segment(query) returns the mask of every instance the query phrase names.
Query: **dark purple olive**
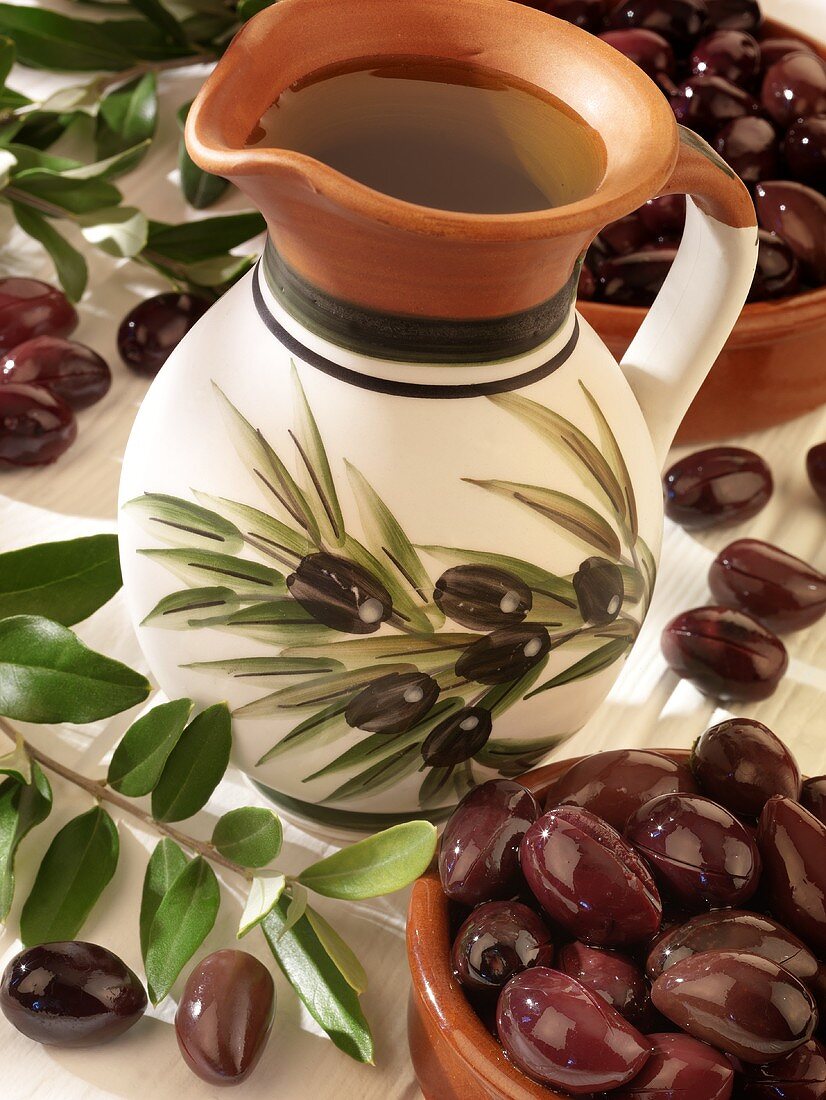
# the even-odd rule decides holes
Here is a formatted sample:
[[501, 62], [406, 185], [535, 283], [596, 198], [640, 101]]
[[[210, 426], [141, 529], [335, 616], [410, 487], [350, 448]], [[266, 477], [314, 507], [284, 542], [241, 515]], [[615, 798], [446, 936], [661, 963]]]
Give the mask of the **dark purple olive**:
[[720, 723], [707, 730], [695, 744], [691, 761], [695, 776], [706, 794], [737, 816], [757, 818], [769, 798], [779, 794], [798, 800], [801, 789], [801, 774], [792, 753], [770, 729], [753, 719], [735, 718]]
[[291, 595], [316, 621], [332, 629], [352, 634], [366, 634], [375, 632], [392, 614], [392, 600], [384, 586], [360, 566], [348, 560], [325, 552], [305, 556], [293, 574], [287, 577], [286, 584]]
[[125, 364], [136, 372], [151, 376], [158, 372], [177, 345], [212, 304], [208, 298], [194, 294], [169, 292], [154, 296], [134, 307], [121, 322], [117, 335], [118, 349]]
[[826, 114], [826, 65], [821, 58], [810, 52], [799, 52], [785, 55], [766, 70], [761, 91], [762, 106], [777, 124], [786, 129], [799, 119]]
[[620, 0], [609, 15], [609, 26], [613, 29], [642, 28], [656, 32], [668, 41], [679, 51], [686, 50], [701, 33], [707, 18], [706, 0]]
[[500, 628], [474, 642], [466, 648], [454, 666], [456, 675], [463, 679], [491, 685], [503, 683], [520, 678], [533, 668], [547, 655], [551, 648], [550, 636], [543, 626], [532, 623], [522, 623]]
[[718, 950], [756, 955], [774, 962], [808, 985], [818, 974], [818, 961], [802, 941], [770, 917], [758, 913], [734, 909], [719, 909], [712, 912], [701, 914], [673, 929], [658, 941], [649, 953], [646, 964], [646, 972], [652, 981], [678, 963], [697, 954]]
[[761, 39], [760, 43], [763, 68], [765, 72], [782, 58], [791, 53], [809, 53], [815, 55], [815, 51], [809, 44], [798, 38], [775, 36]]
[[269, 970], [254, 956], [240, 950], [220, 950], [206, 957], [189, 975], [175, 1017], [175, 1029], [179, 1047], [185, 1062], [198, 1077], [214, 1086], [236, 1085], [247, 1079], [259, 1061], [270, 1035], [275, 1009], [275, 987]]
[[718, 29], [731, 29], [753, 33], [757, 31], [762, 21], [762, 14], [758, 0], [706, 0], [707, 8], [707, 16], [709, 25]]
[[649, 200], [639, 209], [640, 217], [651, 235], [656, 238], [662, 240], [681, 235], [685, 224], [686, 201], [684, 195], [673, 194], [660, 196]]
[[550, 810], [532, 824], [523, 837], [520, 849], [522, 872], [533, 894], [553, 920], [579, 939], [596, 946], [620, 946], [638, 942], [652, 935], [661, 924], [662, 906], [653, 878], [644, 863], [619, 833], [589, 811], [571, 805]]
[[41, 385], [74, 409], [82, 409], [100, 400], [109, 390], [111, 383], [111, 372], [103, 358], [86, 346], [61, 337], [38, 336], [16, 346], [0, 362], [0, 383], [35, 384]]
[[667, 625], [662, 635], [662, 650], [668, 665], [681, 677], [688, 680], [702, 693], [718, 700], [743, 702], [758, 701], [769, 697], [776, 689], [788, 665], [788, 654], [782, 642], [753, 617], [737, 609], [709, 606], [681, 613]]
[[652, 1002], [669, 1019], [687, 1033], [750, 1064], [758, 1064], [786, 1055], [810, 1039], [818, 1017], [812, 996], [800, 980], [775, 963], [755, 955], [733, 951], [711, 951], [692, 956], [674, 965], [654, 981], [652, 988]]
[[826, 441], [812, 447], [807, 453], [806, 462], [807, 475], [812, 488], [822, 503], [826, 506]]
[[600, 239], [614, 255], [621, 256], [637, 252], [644, 248], [650, 237], [650, 233], [639, 216], [638, 211], [632, 213], [605, 226], [600, 233]]
[[490, 736], [492, 729], [492, 719], [490, 711], [480, 706], [469, 706], [456, 711], [435, 726], [422, 743], [421, 754], [426, 765], [433, 767], [447, 767], [456, 765], [470, 759], [484, 747]]
[[777, 173], [779, 156], [777, 136], [773, 127], [766, 119], [752, 116], [744, 116], [727, 123], [717, 134], [713, 143], [715, 149], [745, 183], [753, 187], [761, 180], [774, 177]]
[[826, 964], [821, 963], [818, 973], [810, 984], [816, 1002], [818, 1006], [819, 1020], [818, 1038], [822, 1041], [826, 1036]]
[[602, 27], [604, 15], [605, 0], [526, 0], [530, 6], [573, 24], [591, 32], [596, 32]]
[[811, 188], [794, 181], [762, 181], [755, 190], [755, 205], [759, 222], [764, 230], [780, 237], [791, 250], [796, 258], [805, 277], [816, 285], [826, 283], [826, 197]]
[[147, 999], [143, 986], [133, 971], [112, 952], [98, 945], [79, 941], [66, 941], [44, 944], [21, 951], [7, 964], [0, 983], [0, 1009], [14, 1027], [28, 1037], [42, 1044], [67, 1047], [90, 1047], [110, 1041], [131, 1028], [145, 1012]]
[[690, 769], [659, 753], [645, 750], [621, 749], [607, 751], [587, 756], [570, 767], [549, 792], [545, 804], [546, 811], [561, 805], [572, 805], [584, 808], [607, 822], [614, 828], [621, 832], [631, 814], [656, 795], [676, 792], [699, 793]]
[[739, 1082], [737, 1100], [821, 1100], [826, 1094], [826, 1048], [816, 1040], [810, 1040], [783, 1058], [763, 1065], [744, 1065]]
[[585, 263], [583, 263], [580, 272], [577, 293], [578, 298], [585, 300], [592, 300], [596, 297], [597, 291], [597, 281], [590, 267]]
[[675, 74], [676, 67], [673, 49], [665, 38], [653, 31], [643, 29], [610, 30], [599, 37], [626, 56], [653, 79], [662, 74], [672, 78]]
[[573, 585], [580, 613], [584, 622], [600, 625], [610, 623], [616, 619], [621, 609], [624, 596], [624, 585], [621, 571], [616, 564], [601, 557], [595, 556], [584, 560], [573, 577]]
[[652, 866], [658, 882], [676, 902], [690, 909], [741, 905], [754, 894], [760, 878], [761, 862], [756, 843], [747, 829], [725, 808], [702, 796], [677, 793], [657, 796], [639, 809], [627, 822], [625, 836]]
[[344, 715], [349, 727], [373, 733], [397, 734], [405, 732], [426, 716], [439, 696], [439, 686], [433, 678], [421, 672], [389, 673], [372, 681], [348, 702]]
[[761, 55], [759, 43], [748, 33], [732, 29], [720, 29], [698, 42], [693, 48], [689, 60], [691, 71], [696, 76], [719, 76], [733, 84], [745, 88], [753, 86], [761, 70]]
[[803, 806], [821, 822], [826, 825], [826, 775], [811, 778], [803, 784], [800, 800]]
[[688, 530], [700, 530], [743, 521], [756, 515], [770, 499], [773, 489], [772, 475], [766, 463], [754, 452], [738, 447], [719, 446], [695, 452], [675, 462], [666, 473], [664, 479], [666, 516]]
[[454, 567], [444, 572], [435, 583], [434, 600], [446, 617], [472, 630], [489, 631], [498, 627], [521, 622], [532, 608], [532, 594], [530, 588], [518, 577], [504, 569], [480, 565], [464, 565]]
[[43, 386], [8, 383], [0, 386], [0, 470], [5, 466], [33, 466], [50, 464], [60, 457], [76, 440], [77, 423], [73, 409]]
[[78, 321], [77, 312], [61, 291], [40, 280], [18, 277], [0, 278], [0, 355], [5, 354], [17, 346], [34, 337], [43, 335], [66, 337], [76, 328]]
[[805, 562], [773, 545], [755, 539], [742, 539], [732, 543], [718, 554], [709, 571], [709, 586], [714, 597], [719, 603], [736, 606], [748, 612], [777, 633], [802, 629], [818, 621], [826, 610], [826, 576]]
[[538, 965], [513, 977], [500, 993], [497, 1009], [497, 1021], [499, 1038], [510, 1060], [521, 1070], [541, 1083], [576, 1095], [615, 1088], [636, 1076], [650, 1055], [646, 1038], [599, 997], [565, 974]]
[[719, 76], [693, 76], [679, 85], [676, 96], [671, 100], [672, 109], [678, 122], [711, 140], [725, 124], [737, 118], [757, 115], [760, 106], [751, 94]]
[[731, 1097], [734, 1074], [732, 1066], [725, 1056], [708, 1045], [685, 1034], [673, 1033], [656, 1033], [645, 1036], [652, 1052], [640, 1073], [626, 1085], [608, 1094], [614, 1100], [727, 1100]]
[[789, 128], [782, 143], [782, 152], [790, 174], [797, 181], [823, 193], [826, 188], [826, 117], [811, 117], [802, 119]]
[[785, 241], [774, 235], [763, 230], [758, 230], [759, 244], [757, 266], [747, 301], [752, 302], [792, 296], [797, 291], [800, 279], [799, 264], [791, 248]]
[[767, 802], [761, 815], [758, 833], [758, 841], [763, 860], [765, 881], [772, 913], [820, 955], [826, 954], [826, 826], [807, 810], [789, 798], [775, 797]]
[[575, 940], [558, 951], [555, 969], [579, 981], [585, 988], [599, 996], [631, 1023], [638, 1027], [643, 1026], [648, 1017], [650, 1006], [649, 990], [643, 973], [639, 966], [629, 958], [613, 950], [592, 947]]
[[527, 905], [513, 901], [492, 901], [476, 907], [461, 926], [454, 942], [451, 955], [454, 974], [465, 988], [483, 992], [501, 988], [514, 975], [533, 965], [550, 965], [554, 954], [551, 935], [544, 923]]
[[640, 306], [650, 306], [660, 291], [676, 256], [676, 249], [650, 249], [606, 260], [599, 268], [599, 281], [601, 296], [607, 301], [617, 305]]
[[443, 890], [450, 899], [465, 905], [474, 906], [483, 901], [503, 899], [518, 893], [522, 884], [519, 859], [519, 847], [526, 830], [540, 815], [539, 807], [533, 795], [517, 783], [501, 778], [484, 783], [469, 792], [453, 812], [445, 826], [439, 849], [439, 871]]

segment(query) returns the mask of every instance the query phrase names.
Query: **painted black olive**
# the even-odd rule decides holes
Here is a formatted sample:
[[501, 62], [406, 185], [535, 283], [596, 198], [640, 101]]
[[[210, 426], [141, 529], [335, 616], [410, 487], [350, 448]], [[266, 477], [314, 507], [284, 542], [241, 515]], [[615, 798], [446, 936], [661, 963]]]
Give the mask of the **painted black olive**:
[[392, 600], [383, 585], [358, 565], [338, 556], [323, 552], [306, 556], [300, 563], [296, 571], [287, 578], [287, 586], [292, 596], [318, 622], [332, 629], [352, 634], [367, 634], [375, 632], [392, 614]]
[[433, 678], [423, 673], [422, 672], [392, 673], [374, 680], [350, 700], [344, 713], [348, 726], [369, 732], [392, 734], [406, 732], [429, 712], [439, 695], [439, 686]]
[[521, 579], [506, 570], [482, 565], [465, 565], [448, 569], [436, 582], [434, 600], [448, 618], [470, 629], [488, 630], [522, 621], [532, 606], [532, 592]]
[[492, 728], [492, 719], [489, 711], [481, 707], [472, 706], [463, 708], [444, 720], [435, 727], [424, 741], [421, 751], [425, 763], [430, 766], [446, 767], [461, 763], [469, 759], [482, 749], [489, 739]]
[[582, 563], [573, 578], [573, 584], [580, 612], [584, 621], [599, 624], [609, 623], [617, 617], [621, 609], [624, 595], [624, 587], [622, 574], [618, 566], [602, 557], [595, 556], [587, 559]]
[[472, 643], [461, 655], [455, 666], [456, 675], [464, 679], [490, 685], [504, 683], [521, 677], [542, 660], [552, 648], [548, 631], [542, 626], [530, 623], [523, 623], [498, 629]]

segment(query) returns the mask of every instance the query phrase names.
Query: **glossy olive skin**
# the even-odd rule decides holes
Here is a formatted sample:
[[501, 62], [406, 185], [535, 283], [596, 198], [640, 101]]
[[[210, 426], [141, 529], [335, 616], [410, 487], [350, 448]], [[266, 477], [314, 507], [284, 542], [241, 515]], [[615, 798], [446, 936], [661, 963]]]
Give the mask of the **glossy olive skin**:
[[661, 289], [676, 256], [676, 250], [672, 248], [655, 249], [650, 247], [645, 250], [618, 257], [608, 259], [600, 265], [598, 274], [601, 297], [606, 301], [619, 305], [644, 306], [651, 305]]
[[8, 383], [0, 386], [0, 471], [5, 466], [28, 466], [47, 465], [57, 460], [75, 441], [77, 434], [77, 423], [73, 409], [43, 386]]
[[599, 36], [605, 41], [630, 59], [653, 79], [662, 73], [672, 77], [676, 70], [674, 52], [671, 46], [665, 38], [653, 31], [638, 28], [634, 29], [608, 31]]
[[777, 633], [803, 629], [818, 621], [826, 611], [826, 575], [802, 560], [773, 545], [755, 539], [744, 539], [733, 542], [718, 554], [709, 571], [709, 586], [714, 597], [719, 603], [736, 606], [746, 611]]
[[692, 956], [674, 965], [654, 981], [652, 988], [652, 1002], [665, 1016], [689, 1034], [750, 1064], [758, 1064], [786, 1055], [810, 1039], [816, 1024], [817, 1014], [812, 995], [799, 980], [775, 963], [755, 955], [728, 951], [712, 951]]
[[758, 842], [763, 860], [765, 878], [772, 913], [822, 957], [826, 952], [826, 826], [807, 810], [789, 798], [775, 797], [767, 802], [759, 819]]
[[206, 957], [192, 972], [187, 980], [175, 1017], [175, 1030], [180, 1050], [187, 1065], [198, 1077], [212, 1085], [223, 1086], [239, 1084], [248, 1078], [260, 1059], [271, 1031], [275, 1008], [275, 988], [270, 972], [257, 958], [241, 950], [220, 950]]
[[674, 928], [653, 946], [646, 961], [646, 973], [652, 981], [676, 964], [697, 954], [719, 950], [757, 955], [779, 965], [808, 985], [818, 974], [819, 962], [805, 944], [771, 917], [750, 911], [733, 909], [720, 909], [701, 914]]
[[755, 206], [759, 223], [763, 230], [780, 236], [796, 258], [805, 279], [816, 286], [826, 283], [826, 197], [810, 187], [787, 179], [760, 182], [755, 190]]
[[773, 177], [777, 174], [779, 159], [778, 139], [773, 126], [764, 118], [744, 116], [727, 123], [717, 134], [713, 143], [716, 150], [746, 184], [752, 187], [764, 179]]
[[149, 376], [156, 374], [177, 345], [212, 304], [208, 298], [194, 294], [170, 292], [157, 295], [135, 306], [126, 316], [120, 324], [117, 335], [118, 350], [125, 364], [138, 373]]
[[66, 1047], [90, 1047], [110, 1041], [132, 1027], [146, 1011], [147, 997], [141, 982], [130, 968], [105, 947], [80, 941], [66, 941], [40, 945], [22, 951], [7, 964], [0, 983], [0, 1009], [13, 1026], [28, 1037], [43, 1044]]
[[826, 776], [818, 776], [807, 780], [803, 785], [800, 800], [803, 806], [821, 822], [826, 824]]
[[771, 472], [765, 462], [754, 452], [742, 448], [725, 446], [708, 448], [681, 458], [670, 467], [664, 476], [665, 510], [668, 518], [689, 530], [700, 530], [741, 522], [754, 516], [765, 506], [774, 491]]
[[18, 345], [36, 336], [45, 335], [66, 337], [74, 330], [78, 322], [77, 312], [61, 291], [41, 281], [29, 278], [9, 277], [0, 279], [0, 354], [5, 354]]
[[782, 1059], [760, 1066], [744, 1066], [739, 1082], [738, 1100], [821, 1100], [826, 1094], [826, 1048], [816, 1040], [810, 1040]]
[[719, 723], [705, 732], [694, 746], [691, 763], [694, 772], [705, 794], [741, 817], [758, 818], [767, 800], [775, 795], [784, 795], [795, 800], [800, 797], [802, 778], [797, 763], [787, 746], [767, 727], [753, 719], [735, 718]]
[[532, 594], [530, 588], [518, 577], [506, 570], [482, 565], [466, 565], [451, 568], [444, 572], [435, 584], [434, 601], [448, 618], [472, 630], [490, 631], [500, 626], [521, 622], [532, 607]]
[[801, 52], [814, 54], [812, 47], [800, 39], [788, 37], [772, 37], [761, 39], [760, 44], [764, 72], [787, 54]]
[[650, 30], [662, 35], [678, 50], [686, 48], [701, 34], [707, 15], [705, 0], [637, 0], [621, 0], [609, 14], [609, 26], [613, 29], [636, 27]]
[[[616, 1087], [635, 1077], [649, 1057], [647, 1040], [599, 997], [565, 974], [542, 967], [533, 967], [514, 977], [500, 993], [497, 1009], [497, 1022], [499, 1038], [510, 1059], [518, 1068], [543, 1084], [578, 1095]], [[543, 1026], [543, 1018], [554, 1020], [555, 1027]]]
[[372, 681], [348, 702], [344, 715], [348, 726], [368, 732], [392, 734], [405, 732], [427, 715], [439, 696], [439, 686], [433, 678], [420, 672], [390, 673]]
[[769, 697], [776, 689], [788, 665], [788, 656], [783, 642], [753, 617], [739, 610], [717, 606], [710, 606], [683, 612], [668, 624], [662, 633], [662, 650], [668, 664], [677, 674], [693, 683], [698, 690], [710, 697], [726, 701], [758, 701]]
[[748, 33], [731, 29], [721, 29], [702, 39], [694, 46], [689, 59], [691, 70], [694, 75], [717, 75], [734, 84], [745, 88], [754, 83], [760, 73], [761, 65], [761, 54], [758, 42]]
[[814, 445], [808, 452], [806, 458], [806, 468], [809, 481], [813, 490], [823, 504], [826, 505], [826, 442]]
[[514, 975], [535, 964], [550, 965], [553, 957], [552, 935], [541, 919], [527, 905], [512, 901], [492, 901], [476, 907], [461, 926], [454, 941], [451, 957], [454, 974], [464, 987], [479, 992], [487, 992], [500, 989]]
[[522, 885], [519, 860], [519, 847], [526, 830], [539, 817], [540, 811], [534, 796], [520, 785], [509, 780], [495, 779], [476, 787], [459, 804], [447, 822], [442, 835], [439, 854], [439, 872], [443, 890], [448, 897], [465, 905], [474, 906], [483, 901], [503, 899], [518, 893]]
[[734, 906], [746, 901], [754, 894], [759, 881], [761, 862], [755, 841], [745, 827], [723, 807], [700, 795], [667, 794], [656, 797], [639, 809], [628, 821], [625, 832], [626, 839], [635, 846], [653, 868], [657, 879], [677, 902], [693, 910], [715, 906]]
[[40, 384], [75, 410], [90, 406], [105, 396], [111, 386], [111, 372], [105, 360], [90, 348], [76, 342], [53, 336], [37, 336], [15, 347], [0, 362], [0, 383]]
[[762, 14], [758, 0], [706, 0], [708, 22], [712, 27], [732, 29], [753, 33], [757, 31], [762, 21]]
[[621, 832], [630, 816], [656, 795], [676, 792], [699, 793], [694, 777], [688, 768], [659, 753], [634, 749], [618, 749], [590, 755], [571, 766], [549, 792], [545, 804], [546, 811], [561, 805], [579, 806], [590, 811]]
[[485, 746], [492, 731], [492, 718], [489, 710], [478, 706], [464, 707], [454, 712], [432, 729], [423, 742], [421, 752], [424, 761], [428, 766], [448, 767], [470, 759]]
[[808, 52], [785, 55], [765, 72], [761, 92], [762, 105], [771, 118], [782, 127], [788, 127], [798, 119], [826, 114], [826, 66], [820, 57]]
[[575, 940], [558, 950], [555, 968], [575, 979], [587, 989], [599, 996], [631, 1023], [638, 1027], [644, 1026], [650, 1010], [650, 995], [643, 972], [635, 962], [616, 951], [592, 947]]
[[619, 833], [589, 811], [571, 806], [562, 806], [547, 812], [529, 827], [521, 842], [520, 859], [523, 874], [532, 892], [552, 920], [583, 941], [593, 946], [621, 946], [641, 941], [656, 932], [662, 919], [662, 904], [654, 881], [643, 861]]
[[599, 30], [602, 24], [604, 5], [603, 0], [527, 0], [530, 5], [551, 15], [564, 20], [584, 29], [593, 32]]
[[821, 192], [826, 191], [826, 117], [811, 117], [802, 119], [789, 128], [782, 143], [782, 152], [790, 173], [795, 180]]
[[547, 655], [551, 647], [550, 637], [545, 627], [534, 623], [526, 622], [498, 628], [469, 645], [456, 662], [455, 669], [456, 675], [463, 679], [489, 685], [504, 683], [517, 679], [524, 675]]
[[732, 1094], [734, 1071], [726, 1057], [708, 1045], [685, 1034], [673, 1033], [653, 1033], [645, 1037], [652, 1049], [651, 1055], [638, 1076], [624, 1086], [605, 1095], [605, 1100], [612, 1096], [616, 1100], [683, 1100], [729, 1100]]
[[757, 267], [747, 299], [750, 302], [787, 297], [796, 293], [800, 280], [800, 266], [792, 249], [786, 241], [762, 229], [758, 233], [758, 252]]
[[303, 558], [295, 572], [287, 577], [286, 584], [290, 594], [316, 621], [332, 629], [352, 634], [367, 634], [375, 632], [392, 614], [392, 600], [384, 586], [359, 565], [333, 554], [322, 552], [309, 555]]
[[[649, 232], [639, 216], [640, 212], [636, 211], [607, 225], [600, 231], [600, 241], [607, 246], [611, 253], [618, 256], [627, 255], [643, 249], [649, 239]], [[624, 32], [628, 33], [642, 33], [640, 32]]]
[[734, 119], [758, 114], [758, 104], [751, 94], [721, 77], [712, 75], [691, 77], [680, 85], [671, 105], [678, 123], [688, 127], [710, 140], [727, 123]]
[[681, 195], [664, 195], [647, 201], [639, 210], [639, 216], [651, 235], [659, 239], [669, 238], [681, 234], [684, 228], [686, 207], [685, 196]]

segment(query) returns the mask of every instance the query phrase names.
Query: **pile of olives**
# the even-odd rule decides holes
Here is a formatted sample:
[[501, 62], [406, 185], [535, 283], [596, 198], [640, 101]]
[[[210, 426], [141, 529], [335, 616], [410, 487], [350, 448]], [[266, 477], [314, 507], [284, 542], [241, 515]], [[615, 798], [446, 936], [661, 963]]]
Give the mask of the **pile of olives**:
[[564, 1093], [631, 1100], [684, 1097], [693, 1100], [822, 1100], [826, 1093], [826, 962], [826, 776], [804, 782], [792, 753], [770, 730], [756, 721], [735, 718], [712, 727], [698, 740], [686, 764], [654, 750], [614, 750], [581, 759], [563, 773], [540, 804], [526, 788], [510, 780], [492, 780], [469, 793], [447, 822], [440, 846], [439, 873], [456, 928], [451, 957], [455, 976], [475, 1010], [500, 1042], [509, 1061], [534, 1080]]

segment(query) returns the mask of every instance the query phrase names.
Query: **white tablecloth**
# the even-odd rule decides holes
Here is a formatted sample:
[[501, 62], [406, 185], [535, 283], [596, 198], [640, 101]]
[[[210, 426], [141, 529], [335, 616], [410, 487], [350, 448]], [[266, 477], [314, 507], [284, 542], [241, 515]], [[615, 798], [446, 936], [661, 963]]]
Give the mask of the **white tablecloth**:
[[[54, 468], [0, 473], [0, 550], [112, 529], [121, 455], [146, 384], [119, 364], [114, 339], [117, 322], [133, 303], [166, 286], [137, 265], [94, 258], [77, 337], [105, 354], [114, 368], [114, 385], [102, 403], [80, 415], [79, 441]], [[337, 925], [365, 963], [371, 983], [363, 1004], [376, 1034], [377, 1067], [353, 1064], [323, 1037], [278, 973], [278, 1010], [272, 1038], [257, 1073], [235, 1093], [245, 1100], [301, 1100], [335, 1097], [339, 1100], [414, 1100], [420, 1096], [408, 1058], [405, 1025], [408, 982], [403, 937], [406, 895], [359, 905], [330, 902], [318, 905]], [[659, 630], [676, 611], [707, 602], [706, 571], [712, 557], [732, 536], [730, 532], [693, 537], [669, 525], [654, 603], [642, 634], [610, 698], [588, 725], [564, 747], [562, 755], [620, 746], [688, 746], [710, 723], [726, 716], [667, 670], [659, 651]], [[170, 1000], [116, 1043], [93, 1051], [72, 1052], [36, 1046], [0, 1020], [0, 1097], [5, 1100], [101, 1100], [105, 1097], [159, 1100], [205, 1100], [222, 1094], [194, 1078], [181, 1061], [169, 1022], [175, 1007]], [[772, 502], [747, 528], [750, 535], [772, 541], [826, 570], [826, 515], [807, 486], [803, 459], [809, 446], [826, 438], [826, 408], [797, 421], [740, 441], [763, 455], [773, 467], [776, 489]], [[826, 630], [822, 625], [788, 639], [791, 661], [788, 675], [770, 701], [738, 711], [761, 719], [792, 745], [804, 769], [812, 775], [826, 771]], [[206, 71], [195, 68], [161, 78], [163, 110], [156, 144], [140, 168], [121, 182], [127, 198], [160, 220], [178, 221], [195, 214], [184, 207], [175, 179], [176, 107], [193, 96]], [[109, 946], [139, 971], [137, 909], [146, 858], [155, 838], [126, 818], [121, 821], [121, 858], [115, 877], [81, 935]], [[104, 775], [107, 756], [134, 714], [82, 729], [26, 729], [31, 741], [90, 775]], [[19, 910], [49, 839], [60, 825], [89, 806], [89, 797], [54, 779], [56, 806], [51, 818], [25, 842], [18, 863], [17, 899], [6, 931], [0, 932], [0, 966], [20, 947], [14, 934]], [[142, 662], [119, 597], [78, 629], [90, 645], [141, 668]], [[51, 268], [31, 243], [0, 220], [0, 274], [27, 274], [52, 279]], [[186, 826], [194, 834], [207, 839], [217, 816], [232, 806], [257, 802], [256, 791], [236, 772], [231, 774], [209, 806]], [[815, 33], [824, 33], [822, 0], [764, 0], [766, 12]], [[288, 822], [281, 865], [292, 872], [329, 850], [325, 841]], [[197, 957], [232, 943], [240, 912], [238, 883], [229, 879], [219, 920]], [[51, 75], [19, 69], [12, 84], [34, 95], [56, 83]], [[243, 944], [273, 964], [256, 934]], [[209, 213], [242, 207], [235, 197]], [[794, 385], [794, 363], [789, 364], [788, 385]]]

